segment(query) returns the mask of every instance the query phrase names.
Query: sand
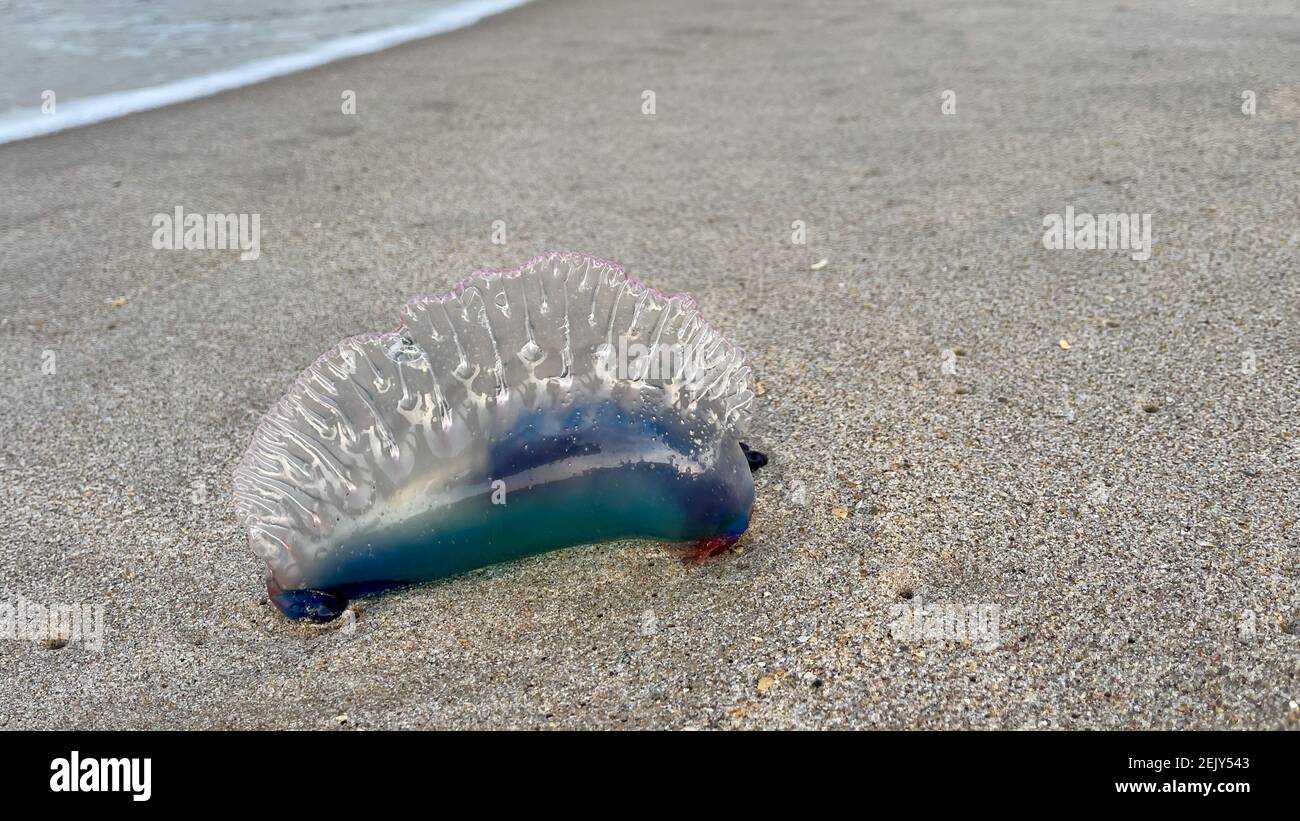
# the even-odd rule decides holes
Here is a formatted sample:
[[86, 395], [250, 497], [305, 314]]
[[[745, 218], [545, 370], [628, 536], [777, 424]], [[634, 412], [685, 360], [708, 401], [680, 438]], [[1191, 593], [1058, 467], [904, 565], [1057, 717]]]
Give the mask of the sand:
[[[1300, 344], [1297, 276], [1300, 30], [1286, 3], [733, 3], [541, 1], [461, 31], [217, 97], [0, 148], [0, 534], [0, 592], [9, 599], [104, 607], [103, 645], [0, 639], [0, 724], [8, 728], [1283, 728], [1300, 722]], [[512, 265], [553, 247], [610, 257], [662, 291], [685, 290], [750, 356], [762, 388], [748, 441], [772, 457], [760, 474], [753, 526], [734, 554], [686, 568], [672, 547], [642, 542], [576, 548], [371, 600], [326, 628], [288, 624], [265, 601], [261, 567], [228, 513], [229, 476], [259, 418], [302, 368], [344, 335], [391, 328], [405, 299], [444, 290], [476, 267]], [[178, 207], [261, 215], [261, 258], [242, 262], [237, 251], [155, 251], [151, 218]], [[1042, 219], [1065, 210], [1150, 214], [1155, 248], [1145, 263], [1120, 250], [1046, 250]], [[917, 606], [981, 618], [908, 633]], [[357, 114], [340, 112], [343, 91], [355, 91]], [[1243, 90], [1255, 92], [1256, 114], [1242, 113]]]

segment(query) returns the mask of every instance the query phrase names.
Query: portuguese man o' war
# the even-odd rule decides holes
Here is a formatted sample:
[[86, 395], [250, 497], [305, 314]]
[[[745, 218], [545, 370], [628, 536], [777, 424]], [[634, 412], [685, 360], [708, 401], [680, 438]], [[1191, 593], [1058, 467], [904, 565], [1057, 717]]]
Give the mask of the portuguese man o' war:
[[702, 318], [689, 296], [665, 296], [629, 278], [617, 264], [580, 254], [555, 252], [514, 269], [477, 271], [444, 296], [409, 301], [396, 331], [348, 338], [307, 368], [262, 421], [233, 477], [234, 510], [255, 554], [267, 563], [269, 597], [287, 617], [326, 621], [342, 613], [349, 597], [440, 578], [565, 546], [637, 537], [688, 543], [688, 557], [699, 559], [727, 550], [748, 528], [754, 493], [752, 472], [767, 459], [737, 441], [754, 399], [745, 355]]

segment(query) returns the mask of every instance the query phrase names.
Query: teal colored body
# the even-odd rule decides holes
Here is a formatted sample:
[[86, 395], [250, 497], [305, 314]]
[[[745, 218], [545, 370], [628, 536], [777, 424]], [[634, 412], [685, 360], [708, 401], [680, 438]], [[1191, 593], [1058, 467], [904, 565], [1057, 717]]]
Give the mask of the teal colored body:
[[568, 546], [632, 538], [695, 543], [725, 537], [733, 541], [747, 529], [754, 496], [753, 480], [746, 455], [734, 439], [713, 440], [712, 449], [700, 452], [700, 436], [677, 418], [629, 413], [613, 402], [570, 409], [562, 418], [540, 412], [518, 421], [493, 441], [486, 458], [487, 475], [464, 487], [456, 500], [431, 499], [407, 516], [394, 516], [386, 526], [367, 530], [364, 541], [340, 544], [300, 590], [282, 591], [271, 581], [272, 598], [288, 616], [324, 620], [338, 614], [349, 596], [456, 575], [474, 569]]

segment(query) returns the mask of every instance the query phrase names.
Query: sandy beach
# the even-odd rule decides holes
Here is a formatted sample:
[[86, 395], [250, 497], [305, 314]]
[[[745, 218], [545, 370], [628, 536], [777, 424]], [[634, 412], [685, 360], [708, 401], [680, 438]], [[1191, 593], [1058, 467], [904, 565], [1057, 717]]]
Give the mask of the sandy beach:
[[[849, 3], [540, 0], [462, 30], [198, 101], [0, 147], [0, 594], [9, 602], [103, 606], [103, 643], [0, 639], [0, 726], [7, 728], [1294, 728], [1300, 721], [1300, 148], [1300, 26], [1289, 3]], [[748, 442], [766, 452], [750, 531], [733, 552], [693, 568], [670, 546], [636, 541], [573, 548], [376, 598], [327, 626], [288, 623], [266, 600], [263, 568], [229, 513], [230, 476], [261, 416], [318, 354], [348, 335], [391, 329], [408, 298], [440, 293], [480, 266], [511, 266], [553, 247], [605, 256], [660, 290], [692, 293], [709, 319], [748, 352], [760, 389]], [[155, 249], [152, 218], [184, 210], [260, 215], [260, 252]], [[1150, 215], [1151, 254], [1044, 247], [1044, 216], [1075, 212]], [[979, 635], [900, 630], [942, 613], [981, 613]]]

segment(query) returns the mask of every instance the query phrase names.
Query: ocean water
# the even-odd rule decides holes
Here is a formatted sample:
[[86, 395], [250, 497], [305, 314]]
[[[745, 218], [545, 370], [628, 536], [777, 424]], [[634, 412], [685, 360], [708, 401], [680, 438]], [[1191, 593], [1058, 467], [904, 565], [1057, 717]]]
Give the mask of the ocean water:
[[187, 0], [0, 0], [0, 144], [199, 97], [469, 25], [484, 17], [523, 4], [525, 0]]

